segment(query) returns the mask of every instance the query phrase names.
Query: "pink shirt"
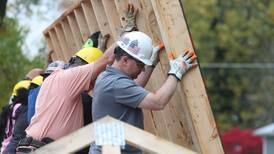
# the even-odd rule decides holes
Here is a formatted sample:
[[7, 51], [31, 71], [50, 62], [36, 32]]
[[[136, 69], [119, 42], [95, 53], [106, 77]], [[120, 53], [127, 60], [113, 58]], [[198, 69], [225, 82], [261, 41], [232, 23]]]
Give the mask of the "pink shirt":
[[93, 73], [93, 69], [94, 65], [93, 63], [64, 70], [58, 70], [52, 73], [43, 83], [39, 93], [37, 97], [36, 104], [35, 113], [31, 120], [30, 124], [26, 130], [27, 135], [31, 136], [35, 139], [40, 140], [45, 137], [49, 137], [55, 140], [68, 134], [82, 127], [83, 125], [83, 109], [81, 96], [81, 92], [90, 90], [94, 84], [91, 80]]

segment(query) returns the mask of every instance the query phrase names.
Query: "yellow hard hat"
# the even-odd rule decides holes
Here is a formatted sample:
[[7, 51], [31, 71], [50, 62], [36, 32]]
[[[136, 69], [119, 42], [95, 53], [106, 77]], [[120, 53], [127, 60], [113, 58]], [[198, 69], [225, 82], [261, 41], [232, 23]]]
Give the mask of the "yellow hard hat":
[[92, 47], [86, 47], [88, 48], [84, 48], [77, 52], [75, 55], [79, 57], [86, 62], [89, 63], [93, 62], [100, 58], [103, 54], [103, 53], [100, 49]]
[[14, 86], [12, 94], [13, 96], [17, 96], [17, 91], [18, 89], [23, 88], [28, 89], [30, 85], [30, 80], [24, 80], [20, 81]]
[[39, 86], [42, 84], [43, 80], [43, 76], [37, 76], [31, 80], [31, 83], [35, 84]]

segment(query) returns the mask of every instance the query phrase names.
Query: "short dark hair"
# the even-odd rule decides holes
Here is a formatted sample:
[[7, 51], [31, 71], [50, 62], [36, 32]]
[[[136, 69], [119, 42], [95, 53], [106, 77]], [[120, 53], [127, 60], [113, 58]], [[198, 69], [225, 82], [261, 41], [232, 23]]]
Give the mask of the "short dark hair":
[[121, 47], [117, 46], [117, 48], [116, 46], [114, 50], [115, 58], [118, 62], [120, 60], [122, 56], [127, 56], [128, 58], [136, 60], [136, 58], [135, 58], [122, 49]]
[[71, 59], [69, 60], [69, 64], [68, 65], [63, 68], [66, 69], [70, 67], [73, 67], [82, 65], [89, 64], [81, 58], [77, 56], [75, 56], [71, 57]]
[[89, 36], [89, 40], [90, 38], [93, 42], [93, 47], [98, 47], [98, 39], [101, 32], [100, 31], [96, 31], [98, 32], [93, 32], [95, 33], [91, 34], [91, 36]]

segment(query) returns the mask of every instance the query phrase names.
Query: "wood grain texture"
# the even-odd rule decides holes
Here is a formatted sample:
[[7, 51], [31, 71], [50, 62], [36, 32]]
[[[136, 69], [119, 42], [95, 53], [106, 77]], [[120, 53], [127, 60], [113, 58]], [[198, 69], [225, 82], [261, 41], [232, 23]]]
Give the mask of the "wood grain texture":
[[[49, 50], [54, 50], [54, 48], [52, 44], [52, 41], [49, 35], [49, 33], [45, 33], [44, 35], [47, 47], [48, 50], [51, 51]], [[57, 59], [57, 53], [55, 52], [53, 52], [52, 57], [53, 59]]]
[[68, 48], [67, 54], [71, 57], [77, 50], [78, 49], [75, 41], [74, 40], [73, 33], [70, 27], [67, 18], [65, 21], [64, 19], [61, 23], [62, 29], [65, 36], [65, 37], [67, 44], [66, 44], [69, 49]]
[[[194, 128], [191, 132], [194, 143], [195, 142], [196, 148], [200, 153], [219, 154], [224, 153], [219, 135], [216, 126], [212, 111], [211, 111], [209, 102], [201, 75], [198, 67], [197, 67], [184, 76], [181, 82], [180, 87], [181, 92], [183, 108], [188, 109], [187, 111], [189, 114], [191, 119], [188, 124]], [[166, 45], [166, 49], [170, 51], [174, 51], [176, 55], [182, 54], [184, 49], [187, 48], [194, 50], [189, 31], [186, 23], [184, 19], [184, 15], [179, 1], [175, 1], [163, 0], [155, 1], [151, 0], [154, 10], [161, 32], [163, 38]]]
[[96, 19], [91, 3], [92, 2], [85, 0], [87, 1], [82, 2], [81, 5], [84, 12], [84, 15], [86, 19], [88, 26], [90, 32], [93, 33], [99, 31], [99, 27]]
[[68, 44], [66, 41], [66, 39], [63, 31], [61, 25], [59, 25], [54, 28], [56, 32], [58, 40], [58, 41], [60, 44], [61, 49], [62, 53], [63, 56], [65, 61], [68, 61], [70, 57], [69, 53], [69, 49], [67, 44]]
[[62, 54], [61, 47], [59, 41], [58, 41], [56, 33], [54, 29], [53, 28], [50, 32], [49, 30], [49, 35], [51, 39], [52, 44], [54, 51], [55, 54], [56, 52], [56, 58], [59, 59], [64, 59], [64, 56]]
[[[127, 143], [142, 149], [147, 152], [151, 153], [166, 154], [196, 154], [196, 153], [186, 148], [165, 140], [152, 134], [145, 131], [123, 122], [113, 118], [107, 116], [103, 118], [78, 130], [71, 134], [49, 144], [44, 146], [45, 147], [40, 148], [33, 153], [38, 154], [54, 154], [52, 153], [59, 154], [66, 154], [75, 152], [83, 148], [92, 143], [96, 140], [94, 125], [95, 123], [98, 125], [102, 124], [106, 125], [107, 124], [120, 123], [124, 128], [125, 139]], [[105, 154], [119, 153], [120, 151], [119, 147], [114, 147], [105, 145]]]
[[100, 0], [91, 0], [91, 2], [95, 15], [98, 25], [100, 30], [103, 35], [110, 34], [110, 37], [108, 41], [107, 46], [109, 46], [114, 43], [114, 37], [112, 33], [111, 32], [110, 26], [106, 16], [106, 12], [104, 11], [104, 7], [102, 1]]
[[76, 9], [75, 8], [74, 12], [78, 26], [82, 37], [83, 42], [84, 41], [88, 40], [86, 39], [91, 35], [91, 31], [90, 33], [87, 22], [85, 17], [83, 11], [82, 7], [80, 7]]
[[[128, 3], [132, 3], [139, 11], [137, 18], [137, 25], [139, 30], [148, 34], [152, 39], [154, 44], [158, 44], [162, 40], [165, 45], [165, 49], [160, 54], [160, 61], [153, 73], [146, 88], [151, 91], [157, 90], [165, 82], [169, 68], [169, 62], [167, 54], [172, 51], [177, 56], [182, 53], [185, 48], [194, 49], [193, 45], [184, 16], [182, 7], [179, 1], [161, 0], [81, 0], [78, 4], [71, 7], [64, 13], [51, 25], [44, 31], [45, 38], [49, 48], [52, 48], [60, 53], [56, 53], [54, 58], [62, 58], [70, 56], [82, 47], [83, 42], [88, 34], [99, 30], [104, 34], [110, 34], [111, 36], [108, 45], [112, 44], [119, 36], [119, 30], [124, 21], [120, 18], [124, 15]], [[220, 154], [224, 153], [219, 135], [216, 126], [199, 68], [197, 67], [185, 75], [169, 103], [163, 111], [156, 111], [144, 110], [145, 122], [145, 130], [165, 139], [193, 150], [199, 153], [212, 154]], [[62, 38], [65, 38], [67, 44], [67, 52], [63, 45]], [[56, 29], [56, 33], [52, 33], [52, 29]]]
[[72, 32], [73, 36], [77, 50], [77, 51], [80, 50], [83, 44], [84, 39], [83, 41], [81, 34], [81, 33], [76, 20], [74, 14], [72, 13], [73, 14], [69, 14], [67, 17], [68, 22], [71, 29], [73, 33]]

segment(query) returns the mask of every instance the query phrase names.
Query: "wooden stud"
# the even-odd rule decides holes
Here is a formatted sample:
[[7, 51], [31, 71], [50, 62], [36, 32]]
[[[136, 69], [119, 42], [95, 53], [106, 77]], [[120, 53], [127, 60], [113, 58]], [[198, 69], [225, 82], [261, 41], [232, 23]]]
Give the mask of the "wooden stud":
[[88, 26], [90, 32], [93, 33], [99, 31], [99, 27], [97, 21], [94, 13], [93, 10], [92, 6], [90, 1], [85, 1], [81, 3], [82, 8], [87, 22]]
[[59, 45], [58, 40], [55, 32], [53, 28], [52, 30], [49, 31], [49, 36], [51, 37], [53, 46], [54, 48], [54, 52], [56, 53], [57, 57], [55, 57], [59, 60], [62, 60], [64, 58], [61, 53], [62, 51], [61, 50], [60, 43]]
[[[203, 81], [201, 77], [200, 71], [198, 67], [189, 72], [182, 80], [181, 85], [181, 93], [183, 104], [182, 102], [183, 108], [188, 109], [191, 119], [189, 125], [193, 125], [194, 130], [191, 132], [192, 136], [198, 140], [198, 143], [196, 143], [197, 151], [203, 153], [220, 154], [224, 153], [221, 142], [210, 106], [205, 89]], [[154, 10], [160, 29], [165, 44], [168, 51], [174, 51], [178, 55], [183, 52], [183, 49], [188, 48], [193, 49], [193, 47], [190, 36], [179, 1], [173, 1], [165, 0], [155, 1], [151, 0]]]
[[123, 21], [122, 18], [124, 16], [127, 9], [128, 3], [129, 5], [128, 0], [114, 0], [116, 7], [116, 9], [117, 11], [120, 16], [120, 19], [119, 17], [121, 25], [125, 25], [126, 24], [124, 19]]
[[65, 45], [67, 45], [69, 49], [68, 53], [69, 57], [70, 57], [75, 54], [75, 53], [78, 49], [75, 41], [74, 38], [72, 31], [69, 25], [68, 20], [65, 20], [61, 22], [62, 29], [66, 39], [67, 44]]
[[55, 141], [42, 147], [33, 152], [39, 154], [50, 154], [54, 153], [65, 154], [75, 153], [75, 152], [80, 150], [90, 145], [90, 143], [94, 142], [95, 140], [94, 128], [92, 124], [89, 125], [74, 132], [73, 133], [63, 137], [58, 140]]
[[[110, 28], [109, 24], [107, 20], [106, 14], [104, 10], [104, 7], [101, 0], [90, 0], [94, 11], [97, 22], [99, 26], [99, 28], [102, 34], [104, 35], [108, 34], [112, 34]], [[108, 42], [107, 46], [109, 47], [114, 41], [114, 39], [112, 35], [111, 35], [108, 41]]]
[[88, 1], [86, 0], [79, 0], [79, 2], [72, 5], [72, 6], [65, 10], [65, 12], [64, 12], [50, 25], [43, 31], [44, 35], [46, 33], [58, 24], [63, 20], [67, 18], [67, 16], [73, 12], [73, 10], [79, 7], [79, 4], [80, 3], [84, 1]]
[[80, 30], [82, 38], [82, 40], [86, 41], [89, 36], [90, 36], [91, 32], [89, 31], [87, 22], [84, 15], [83, 11], [81, 7], [80, 7], [76, 9], [75, 8], [74, 12], [78, 26]]
[[121, 24], [119, 20], [120, 20], [119, 15], [116, 9], [113, 8], [115, 8], [115, 4], [114, 1], [106, 0], [102, 0], [102, 4], [103, 3], [106, 14], [107, 19], [112, 33], [115, 40], [117, 40], [119, 38], [121, 30]]
[[73, 33], [73, 37], [76, 45], [77, 51], [81, 49], [83, 44], [83, 42], [82, 38], [81, 33], [76, 20], [74, 14], [71, 14], [67, 16], [68, 21], [69, 25], [73, 32], [72, 35]]
[[[193, 140], [191, 136], [188, 132], [194, 129], [188, 126], [188, 117], [185, 111], [186, 109], [182, 108], [181, 101], [181, 96], [177, 94], [178, 89], [166, 107], [160, 113], [156, 113], [159, 111], [152, 111], [156, 115], [153, 117], [159, 117], [156, 119], [163, 119], [164, 122], [156, 121], [156, 124], [161, 125], [161, 124], [166, 126], [166, 130], [163, 130], [164, 127], [158, 131], [164, 132], [162, 131], [168, 131], [165, 133], [160, 133], [160, 136], [163, 137], [167, 136], [170, 138], [166, 138], [178, 144], [194, 149]], [[151, 2], [146, 0], [140, 0], [139, 2], [143, 12], [148, 20], [146, 21], [149, 26], [147, 28], [150, 35], [156, 43], [161, 41], [161, 35], [157, 21]], [[162, 51], [160, 55], [160, 62], [155, 69], [149, 82], [154, 88], [154, 90], [159, 89], [161, 84], [164, 83], [167, 77], [167, 73], [169, 70], [169, 63], [166, 52]], [[181, 112], [177, 112], [178, 109]], [[160, 126], [156, 127], [159, 129]]]
[[[48, 50], [51, 51], [49, 50], [54, 50], [54, 49], [51, 39], [49, 35], [49, 33], [45, 33], [44, 35], [47, 45]], [[52, 55], [53, 60], [56, 60], [57, 59], [57, 55], [54, 51]]]
[[68, 44], [66, 41], [66, 39], [63, 32], [61, 25], [59, 25], [54, 28], [56, 32], [59, 43], [60, 43], [62, 54], [64, 56], [64, 60], [67, 61], [68, 61], [70, 57], [68, 53], [69, 48], [68, 48], [67, 44]]

